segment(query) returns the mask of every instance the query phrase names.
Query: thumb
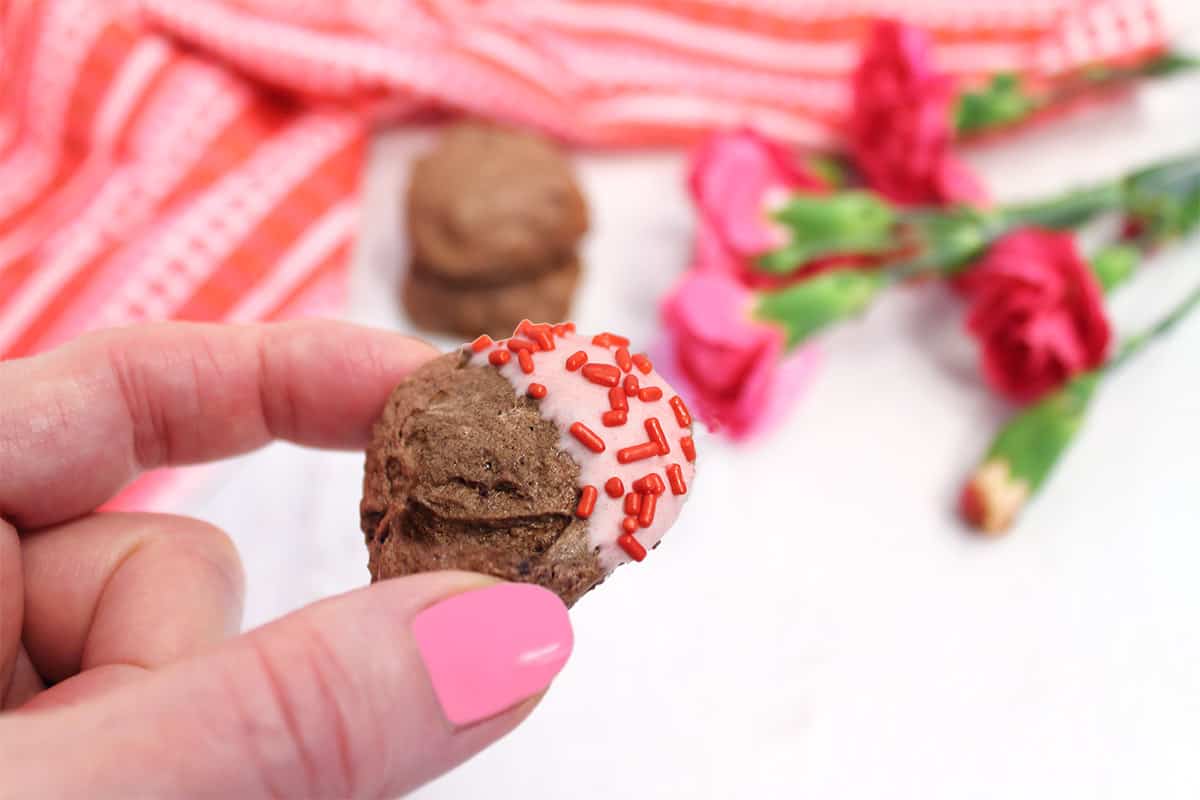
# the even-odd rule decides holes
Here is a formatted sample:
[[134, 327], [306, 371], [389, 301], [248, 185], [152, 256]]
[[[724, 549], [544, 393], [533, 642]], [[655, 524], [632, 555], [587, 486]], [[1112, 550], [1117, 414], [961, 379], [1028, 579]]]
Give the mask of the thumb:
[[176, 665], [78, 707], [12, 717], [0, 729], [0, 755], [6, 784], [18, 796], [87, 797], [391, 798], [418, 786], [471, 756], [521, 722], [568, 658], [574, 641], [565, 608], [557, 596], [537, 586], [501, 583], [469, 573], [443, 572], [392, 580], [318, 603], [241, 637], [205, 656]]

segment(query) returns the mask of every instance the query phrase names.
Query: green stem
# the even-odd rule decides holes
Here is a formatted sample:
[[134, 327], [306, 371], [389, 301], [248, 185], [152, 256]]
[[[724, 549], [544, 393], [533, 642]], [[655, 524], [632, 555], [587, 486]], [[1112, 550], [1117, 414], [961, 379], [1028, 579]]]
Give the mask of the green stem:
[[1001, 209], [999, 216], [999, 224], [1004, 232], [1020, 227], [1036, 226], [1060, 229], [1075, 227], [1105, 212], [1118, 210], [1124, 206], [1125, 194], [1122, 180], [1114, 180], [1071, 191], [1059, 196], [1046, 200], [1014, 205]]
[[1124, 342], [1116, 355], [1106, 364], [1105, 369], [1110, 370], [1117, 368], [1142, 351], [1151, 343], [1170, 331], [1200, 305], [1200, 285], [1197, 285], [1170, 311], [1151, 326], [1129, 338]]
[[910, 280], [927, 276], [944, 276], [948, 274], [945, 266], [936, 259], [927, 257], [919, 257], [884, 267], [879, 270], [883, 282], [883, 286], [888, 287], [905, 283]]
[[919, 254], [912, 258], [892, 264], [886, 271], [890, 282], [896, 283], [925, 275], [951, 276], [975, 260], [1002, 236], [1019, 228], [1033, 226], [1055, 229], [1071, 229], [1103, 213], [1115, 211], [1124, 207], [1126, 195], [1124, 181], [1114, 180], [1070, 191], [1050, 199], [1008, 206], [991, 211], [961, 212], [956, 216], [954, 211], [919, 209], [907, 213], [899, 219], [912, 230], [924, 231], [925, 241]]
[[1128, 203], [1133, 204], [1148, 197], [1188, 195], [1200, 191], [1200, 151], [1192, 151], [1182, 156], [1153, 164], [1128, 175], [1123, 182], [1123, 192]]
[[1012, 127], [1045, 110], [1103, 91], [1109, 91], [1144, 78], [1166, 76], [1200, 66], [1200, 59], [1183, 53], [1168, 51], [1150, 61], [1130, 67], [1110, 67], [1101, 63], [1069, 75], [1038, 95], [1027, 92], [1020, 77], [1011, 73], [999, 73], [985, 86], [961, 95], [955, 109], [955, 127], [960, 137], [967, 137]]
[[1200, 66], [1200, 60], [1188, 54], [1175, 51], [1167, 51], [1153, 60], [1131, 67], [1111, 67], [1100, 65], [1084, 71], [1082, 75], [1069, 79], [1064, 85], [1052, 90], [1039, 105], [1039, 109], [1071, 101], [1098, 91], [1115, 88], [1148, 77], [1164, 77]]

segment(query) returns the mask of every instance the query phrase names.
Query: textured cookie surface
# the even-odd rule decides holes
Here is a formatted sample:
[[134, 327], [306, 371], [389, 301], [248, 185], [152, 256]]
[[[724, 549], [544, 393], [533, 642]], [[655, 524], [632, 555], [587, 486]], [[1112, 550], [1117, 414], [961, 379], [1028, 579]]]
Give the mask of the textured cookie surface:
[[425, 265], [413, 263], [403, 286], [403, 302], [410, 319], [423, 329], [455, 334], [468, 338], [484, 333], [499, 338], [512, 331], [523, 318], [558, 319], [567, 317], [581, 271], [578, 261], [572, 258], [561, 265], [534, 277], [497, 286], [487, 285], [477, 287], [444, 281]]
[[369, 551], [369, 566], [373, 580], [441, 569], [462, 569], [490, 574], [508, 580], [538, 583], [557, 592], [570, 605], [606, 575], [588, 540], [586, 521], [575, 517], [580, 467], [559, 447], [560, 435], [555, 425], [541, 416], [535, 401], [515, 393], [511, 384], [492, 368], [469, 365], [468, 355], [452, 352], [425, 365], [395, 390], [375, 428], [367, 459], [361, 517]]
[[535, 136], [502, 128], [464, 123], [449, 129], [433, 151], [416, 161], [406, 203], [413, 259], [446, 281], [475, 281], [479, 287], [526, 279], [558, 267], [573, 259], [575, 246], [587, 228], [587, 208], [567, 161], [551, 144]]
[[460, 569], [492, 574], [505, 580], [535, 582], [556, 592], [570, 605], [621, 564], [643, 561], [676, 521], [694, 481], [696, 453], [692, 419], [685, 403], [654, 368], [646, 354], [629, 352], [630, 340], [613, 333], [580, 336], [571, 322], [554, 325], [523, 320], [510, 338], [495, 340], [486, 335], [420, 368], [393, 392], [375, 428], [367, 456], [361, 514], [373, 580], [426, 571]]

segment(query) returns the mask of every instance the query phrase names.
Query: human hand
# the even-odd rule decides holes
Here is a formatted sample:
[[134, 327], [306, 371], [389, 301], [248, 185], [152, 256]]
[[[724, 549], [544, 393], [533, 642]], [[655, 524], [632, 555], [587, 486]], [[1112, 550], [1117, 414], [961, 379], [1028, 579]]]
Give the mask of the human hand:
[[335, 323], [294, 323], [256, 328], [168, 324], [96, 333], [43, 356], [0, 364], [0, 710], [0, 798], [106, 797], [391, 798], [435, 777], [501, 736], [523, 720], [570, 653], [571, 635], [564, 608], [552, 593], [466, 573], [434, 573], [389, 581], [329, 599], [238, 637], [243, 579], [236, 552], [223, 532], [196, 520], [166, 515], [93, 512], [143, 469], [229, 457], [278, 438], [318, 447], [365, 448], [371, 424], [396, 383], [436, 352], [414, 339]]

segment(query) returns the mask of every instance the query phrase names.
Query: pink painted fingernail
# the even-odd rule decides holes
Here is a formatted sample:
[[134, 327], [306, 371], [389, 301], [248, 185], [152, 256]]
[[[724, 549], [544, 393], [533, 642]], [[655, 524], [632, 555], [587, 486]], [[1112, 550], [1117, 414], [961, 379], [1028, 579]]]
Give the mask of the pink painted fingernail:
[[573, 648], [573, 633], [564, 603], [553, 593], [536, 585], [506, 583], [455, 595], [421, 611], [413, 620], [413, 633], [436, 696], [449, 722], [460, 727], [490, 717], [545, 689], [563, 667]]

